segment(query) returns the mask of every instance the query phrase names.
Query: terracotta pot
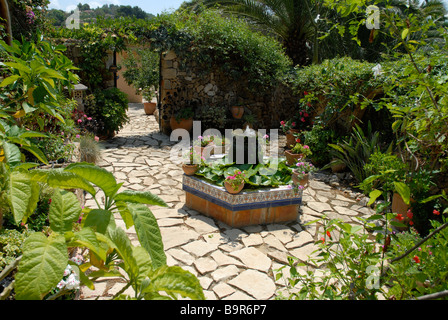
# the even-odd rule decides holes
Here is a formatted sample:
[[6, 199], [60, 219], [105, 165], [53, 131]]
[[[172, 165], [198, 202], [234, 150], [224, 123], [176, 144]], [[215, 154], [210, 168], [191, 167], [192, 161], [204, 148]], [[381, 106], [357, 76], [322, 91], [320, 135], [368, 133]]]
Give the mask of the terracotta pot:
[[193, 126], [193, 119], [180, 119], [179, 123], [173, 115], [170, 119], [170, 126], [172, 130], [179, 129], [184, 129], [190, 132]]
[[293, 153], [286, 149], [285, 154], [288, 166], [289, 165], [293, 165], [305, 157], [304, 156], [303, 154], [297, 154]]
[[296, 137], [292, 134], [296, 134], [300, 132], [299, 130], [295, 129], [290, 129], [286, 134], [286, 148], [292, 148], [289, 146], [297, 144], [296, 143]]
[[231, 109], [232, 116], [236, 119], [241, 119], [244, 113], [244, 106], [232, 106]]
[[198, 165], [196, 164], [183, 164], [182, 167], [183, 170], [186, 175], [190, 176], [194, 175], [197, 171], [198, 169]]
[[300, 180], [299, 175], [296, 170], [294, 170], [291, 177], [293, 181], [294, 184], [298, 186], [299, 185], [303, 186], [305, 189], [308, 185], [309, 181], [309, 173], [305, 174], [303, 178], [301, 178]]
[[144, 105], [144, 108], [145, 114], [150, 115], [152, 115], [156, 109], [157, 104], [152, 102], [146, 102], [142, 105]]
[[229, 183], [225, 181], [224, 184], [225, 187], [228, 192], [232, 194], [238, 194], [244, 187], [244, 182], [239, 186], [237, 190], [234, 189]]

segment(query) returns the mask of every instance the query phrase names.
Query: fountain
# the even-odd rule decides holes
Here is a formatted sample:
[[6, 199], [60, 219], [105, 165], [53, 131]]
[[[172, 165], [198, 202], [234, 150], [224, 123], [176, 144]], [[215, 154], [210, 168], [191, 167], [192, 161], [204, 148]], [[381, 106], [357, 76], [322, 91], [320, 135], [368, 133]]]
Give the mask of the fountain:
[[[292, 189], [288, 186], [270, 187], [255, 189], [246, 189], [235, 195], [228, 193], [225, 188], [217, 185], [201, 177], [183, 175], [183, 189], [186, 193], [186, 206], [208, 216], [223, 222], [232, 227], [241, 227], [255, 225], [296, 221], [298, 214], [298, 210], [302, 200], [302, 191]], [[217, 158], [224, 157], [229, 161], [238, 164], [258, 164], [263, 163], [263, 149], [255, 130], [247, 128], [244, 132], [240, 129], [233, 132], [231, 144], [227, 155], [213, 155]]]

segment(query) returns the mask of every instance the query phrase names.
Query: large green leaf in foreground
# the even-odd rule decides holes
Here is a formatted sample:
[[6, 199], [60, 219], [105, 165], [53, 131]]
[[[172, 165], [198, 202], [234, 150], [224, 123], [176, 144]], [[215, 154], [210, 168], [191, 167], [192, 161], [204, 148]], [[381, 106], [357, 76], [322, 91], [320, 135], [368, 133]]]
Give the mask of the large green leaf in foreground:
[[16, 276], [16, 300], [40, 300], [52, 289], [57, 285], [62, 278], [64, 271], [68, 264], [67, 249], [64, 236], [54, 233], [47, 238], [43, 233], [36, 232], [27, 238], [24, 244], [23, 251], [24, 253], [20, 262]]

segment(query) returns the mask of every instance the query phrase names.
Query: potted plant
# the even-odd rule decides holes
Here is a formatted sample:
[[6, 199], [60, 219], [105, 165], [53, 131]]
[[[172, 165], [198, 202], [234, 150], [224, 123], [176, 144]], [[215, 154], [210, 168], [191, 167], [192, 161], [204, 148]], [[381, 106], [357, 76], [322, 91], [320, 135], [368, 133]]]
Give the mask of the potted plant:
[[285, 150], [285, 154], [288, 166], [289, 165], [293, 165], [297, 162], [302, 159], [305, 159], [306, 157], [311, 155], [312, 153], [308, 145], [303, 145], [300, 143], [296, 143], [292, 149], [290, 150]]
[[182, 165], [182, 168], [185, 174], [190, 176], [195, 174], [199, 168], [199, 166], [202, 162], [201, 159], [201, 155], [191, 146], [186, 154], [184, 154], [185, 161]]
[[195, 143], [195, 151], [202, 155], [204, 158], [208, 158], [212, 153], [213, 155], [215, 143], [214, 145], [215, 136], [210, 136], [210, 135], [205, 137], [201, 136], [198, 136], [198, 140]]
[[300, 161], [296, 163], [296, 168], [294, 169], [293, 170], [291, 178], [292, 178], [293, 182], [296, 186], [300, 185], [304, 187], [304, 188], [308, 185], [309, 179], [309, 173], [313, 171], [314, 171], [315, 167], [311, 164], [312, 163]]
[[296, 128], [296, 122], [291, 120], [287, 120], [289, 121], [281, 121], [280, 123], [282, 131], [283, 131], [286, 136], [286, 148], [289, 148], [296, 143], [297, 135], [300, 131]]
[[244, 106], [237, 104], [230, 106], [230, 110], [232, 114], [232, 116], [236, 119], [241, 119], [243, 117], [244, 111], [245, 111]]
[[224, 182], [225, 189], [230, 193], [233, 194], [238, 194], [244, 188], [245, 180], [244, 181], [245, 174], [238, 170], [235, 170], [234, 175], [227, 176]]
[[192, 108], [187, 106], [187, 107], [182, 108], [177, 112], [171, 116], [170, 121], [170, 125], [172, 130], [178, 129], [180, 128], [189, 131], [192, 129], [193, 125], [193, 119], [194, 113], [192, 109]]
[[127, 52], [127, 56], [123, 61], [123, 76], [128, 85], [138, 88], [136, 93], [138, 94], [142, 93], [143, 97], [146, 102], [143, 102], [145, 113], [149, 115], [154, 113], [156, 105], [152, 102], [152, 99], [155, 95], [155, 88], [158, 88], [159, 84], [159, 72], [160, 58], [159, 53], [151, 51], [145, 48], [146, 49], [131, 49]]
[[151, 88], [152, 89], [147, 89], [143, 91], [143, 94], [144, 102], [143, 102], [145, 114], [150, 115], [152, 115], [156, 109], [157, 105], [157, 103], [156, 102], [152, 102], [152, 100], [155, 96], [155, 91]]
[[256, 119], [255, 115], [249, 113], [244, 115], [243, 120], [246, 122], [243, 125], [243, 129], [246, 129], [248, 127], [252, 129], [253, 129], [253, 126], [257, 119]]

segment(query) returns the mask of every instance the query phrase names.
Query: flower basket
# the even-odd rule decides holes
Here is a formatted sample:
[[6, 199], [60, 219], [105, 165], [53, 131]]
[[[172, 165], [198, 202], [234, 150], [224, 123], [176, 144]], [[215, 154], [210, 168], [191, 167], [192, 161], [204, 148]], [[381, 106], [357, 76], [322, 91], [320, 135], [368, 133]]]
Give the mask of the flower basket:
[[226, 190], [231, 194], [236, 194], [240, 192], [244, 188], [245, 180], [244, 181], [245, 174], [239, 170], [235, 170], [234, 174], [232, 175], [227, 176], [227, 177], [224, 181], [224, 185]]
[[303, 186], [305, 189], [308, 185], [309, 181], [309, 173], [305, 173], [305, 174], [300, 173], [296, 170], [293, 170], [292, 176], [291, 177], [294, 184], [298, 186], [299, 185]]
[[197, 171], [199, 166], [197, 165], [199, 164], [183, 164], [182, 167], [183, 170], [186, 175], [190, 176], [194, 175]]
[[293, 135], [299, 133], [300, 131], [296, 129], [290, 129], [286, 134], [286, 148], [291, 148], [291, 145], [294, 145], [296, 142], [296, 137]]
[[231, 184], [226, 181], [224, 183], [225, 188], [229, 193], [234, 194], [238, 194], [244, 187], [244, 182], [240, 184], [237, 188], [236, 190]]
[[286, 150], [285, 153], [286, 158], [288, 166], [289, 165], [293, 165], [304, 158], [305, 157], [304, 154], [298, 154], [294, 153], [289, 150]]

